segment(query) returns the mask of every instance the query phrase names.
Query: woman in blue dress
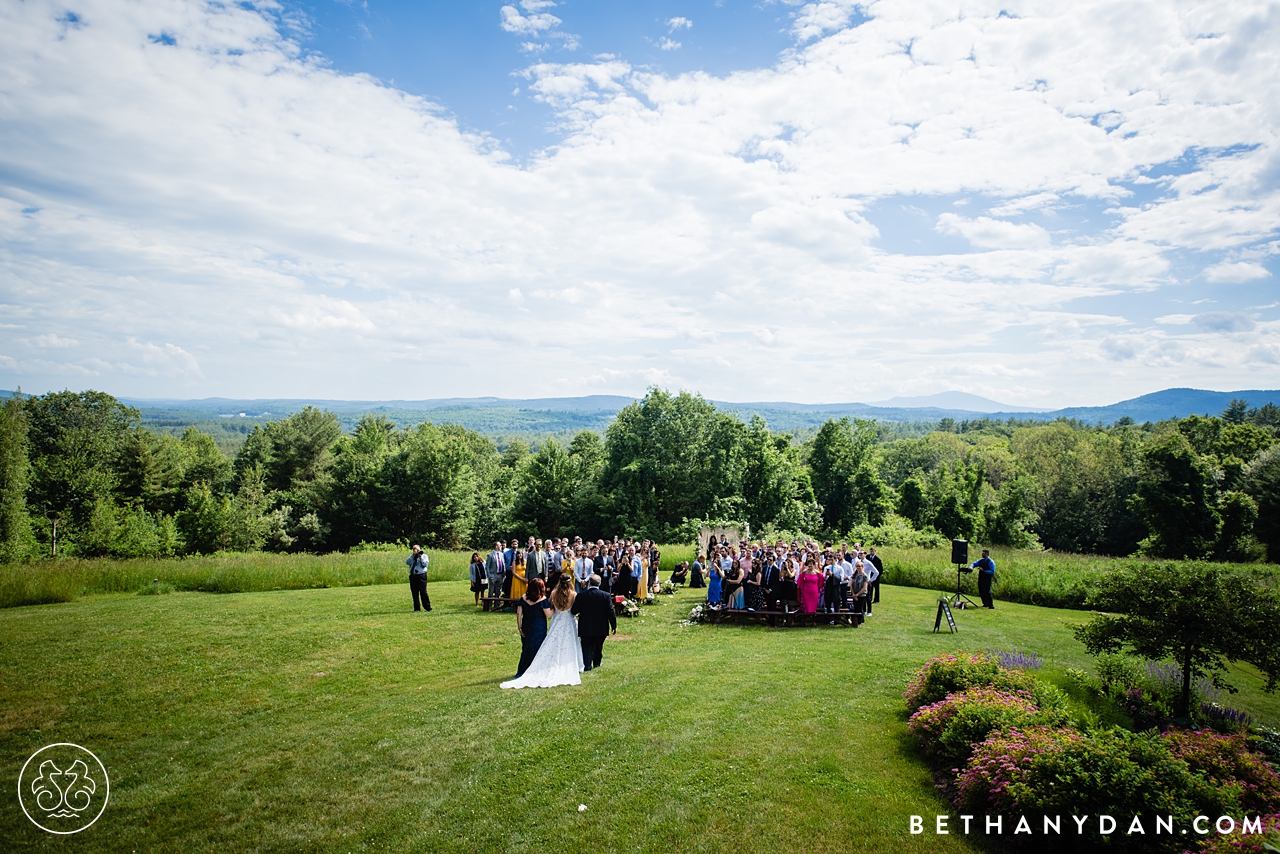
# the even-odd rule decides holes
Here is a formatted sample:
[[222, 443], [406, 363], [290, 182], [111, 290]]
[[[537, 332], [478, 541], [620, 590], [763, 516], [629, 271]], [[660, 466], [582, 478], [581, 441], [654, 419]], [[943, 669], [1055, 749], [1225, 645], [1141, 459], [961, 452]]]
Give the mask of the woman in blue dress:
[[525, 595], [518, 600], [516, 606], [517, 627], [522, 641], [522, 650], [517, 672], [517, 678], [523, 675], [533, 661], [547, 635], [548, 621], [553, 614], [550, 602], [544, 597], [544, 584], [541, 578], [530, 579]]
[[723, 573], [720, 567], [720, 561], [715, 557], [713, 557], [706, 563], [709, 570], [708, 575], [707, 597], [708, 603], [714, 606], [719, 606], [721, 601]]

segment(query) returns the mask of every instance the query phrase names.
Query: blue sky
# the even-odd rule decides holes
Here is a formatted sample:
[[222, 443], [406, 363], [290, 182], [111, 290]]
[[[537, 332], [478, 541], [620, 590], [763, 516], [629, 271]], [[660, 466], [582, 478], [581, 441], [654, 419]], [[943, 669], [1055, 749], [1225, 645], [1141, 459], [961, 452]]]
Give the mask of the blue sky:
[[[279, 18], [287, 25], [292, 20], [297, 41], [346, 73], [367, 73], [409, 92], [426, 97], [447, 108], [464, 126], [491, 134], [519, 159], [559, 141], [554, 112], [527, 94], [520, 73], [533, 59], [582, 60], [600, 54], [612, 54], [630, 63], [671, 75], [695, 71], [724, 75], [736, 70], [772, 66], [780, 53], [793, 47], [790, 6], [728, 0], [661, 3], [567, 1], [542, 11], [554, 14], [564, 22], [550, 30], [573, 39], [537, 38], [500, 28], [500, 3], [400, 2], [342, 2], [284, 2]], [[530, 42], [548, 46], [536, 52], [521, 48]]]
[[1101, 404], [1174, 385], [1226, 389], [1280, 387], [1280, 56], [1280, 8], [1259, 1], [1220, 6], [965, 0], [945, 7], [896, 1], [395, 3], [312, 0], [215, 5], [186, 0], [29, 0], [0, 10], [0, 388], [96, 388], [133, 397], [403, 398], [641, 393], [653, 383], [725, 400], [860, 401], [961, 390], [1022, 406]]

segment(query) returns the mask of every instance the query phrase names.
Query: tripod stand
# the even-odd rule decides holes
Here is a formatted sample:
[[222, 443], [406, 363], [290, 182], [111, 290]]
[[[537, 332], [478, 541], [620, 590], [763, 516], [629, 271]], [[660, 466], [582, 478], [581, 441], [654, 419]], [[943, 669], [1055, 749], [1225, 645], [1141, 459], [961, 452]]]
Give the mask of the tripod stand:
[[957, 585], [956, 592], [952, 600], [952, 608], [959, 607], [962, 600], [967, 603], [969, 607], [978, 608], [977, 604], [962, 592], [962, 578], [965, 573], [971, 573], [972, 569], [962, 564], [957, 564]]

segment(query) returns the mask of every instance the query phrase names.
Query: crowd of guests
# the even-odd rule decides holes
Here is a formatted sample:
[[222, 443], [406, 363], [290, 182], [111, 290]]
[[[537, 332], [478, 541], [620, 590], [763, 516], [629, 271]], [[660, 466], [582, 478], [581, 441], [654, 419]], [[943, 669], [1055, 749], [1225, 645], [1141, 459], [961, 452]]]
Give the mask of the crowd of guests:
[[719, 540], [713, 534], [705, 553], [700, 553], [689, 569], [691, 587], [706, 583], [710, 607], [755, 611], [775, 611], [809, 613], [851, 612], [856, 622], [873, 613], [873, 605], [879, 602], [880, 580], [883, 564], [874, 547], [863, 550], [861, 543], [841, 543], [835, 549], [830, 542], [820, 545], [814, 541], [769, 544], [740, 541], [737, 545]]
[[647, 599], [658, 589], [659, 549], [650, 541], [617, 537], [584, 542], [581, 537], [540, 539], [530, 536], [524, 546], [515, 538], [506, 547], [501, 541], [493, 543], [493, 549], [483, 557], [477, 552], [472, 554], [469, 573], [471, 588], [478, 605], [482, 595], [495, 598], [522, 599], [532, 581], [540, 579], [544, 590], [555, 590], [561, 576], [569, 576], [577, 593], [587, 588], [592, 575], [599, 576], [601, 591], [634, 599]]
[[[884, 565], [873, 546], [864, 550], [861, 543], [778, 542], [774, 544], [742, 540], [735, 544], [713, 536], [692, 564], [680, 563], [668, 578], [672, 583], [707, 589], [710, 607], [746, 610], [810, 613], [851, 613], [859, 623], [880, 600], [880, 576]], [[541, 590], [555, 590], [562, 576], [568, 579], [577, 593], [587, 588], [592, 575], [600, 577], [600, 589], [611, 595], [646, 600], [659, 590], [660, 551], [652, 541], [618, 537], [585, 541], [581, 538], [529, 538], [523, 547], [516, 538], [506, 545], [498, 541], [488, 554], [472, 553], [469, 580], [477, 605], [482, 596], [512, 600], [523, 599], [534, 581]]]

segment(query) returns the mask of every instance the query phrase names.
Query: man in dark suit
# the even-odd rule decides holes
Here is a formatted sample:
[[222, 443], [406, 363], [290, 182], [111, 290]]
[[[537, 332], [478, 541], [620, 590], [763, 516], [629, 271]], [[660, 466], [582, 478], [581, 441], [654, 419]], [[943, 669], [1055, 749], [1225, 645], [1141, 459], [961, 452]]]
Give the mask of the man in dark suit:
[[601, 665], [603, 644], [609, 633], [616, 633], [616, 614], [611, 597], [599, 589], [600, 577], [594, 574], [588, 579], [588, 587], [578, 594], [571, 608], [571, 613], [578, 617], [578, 631], [583, 655], [584, 671], [588, 671]]

